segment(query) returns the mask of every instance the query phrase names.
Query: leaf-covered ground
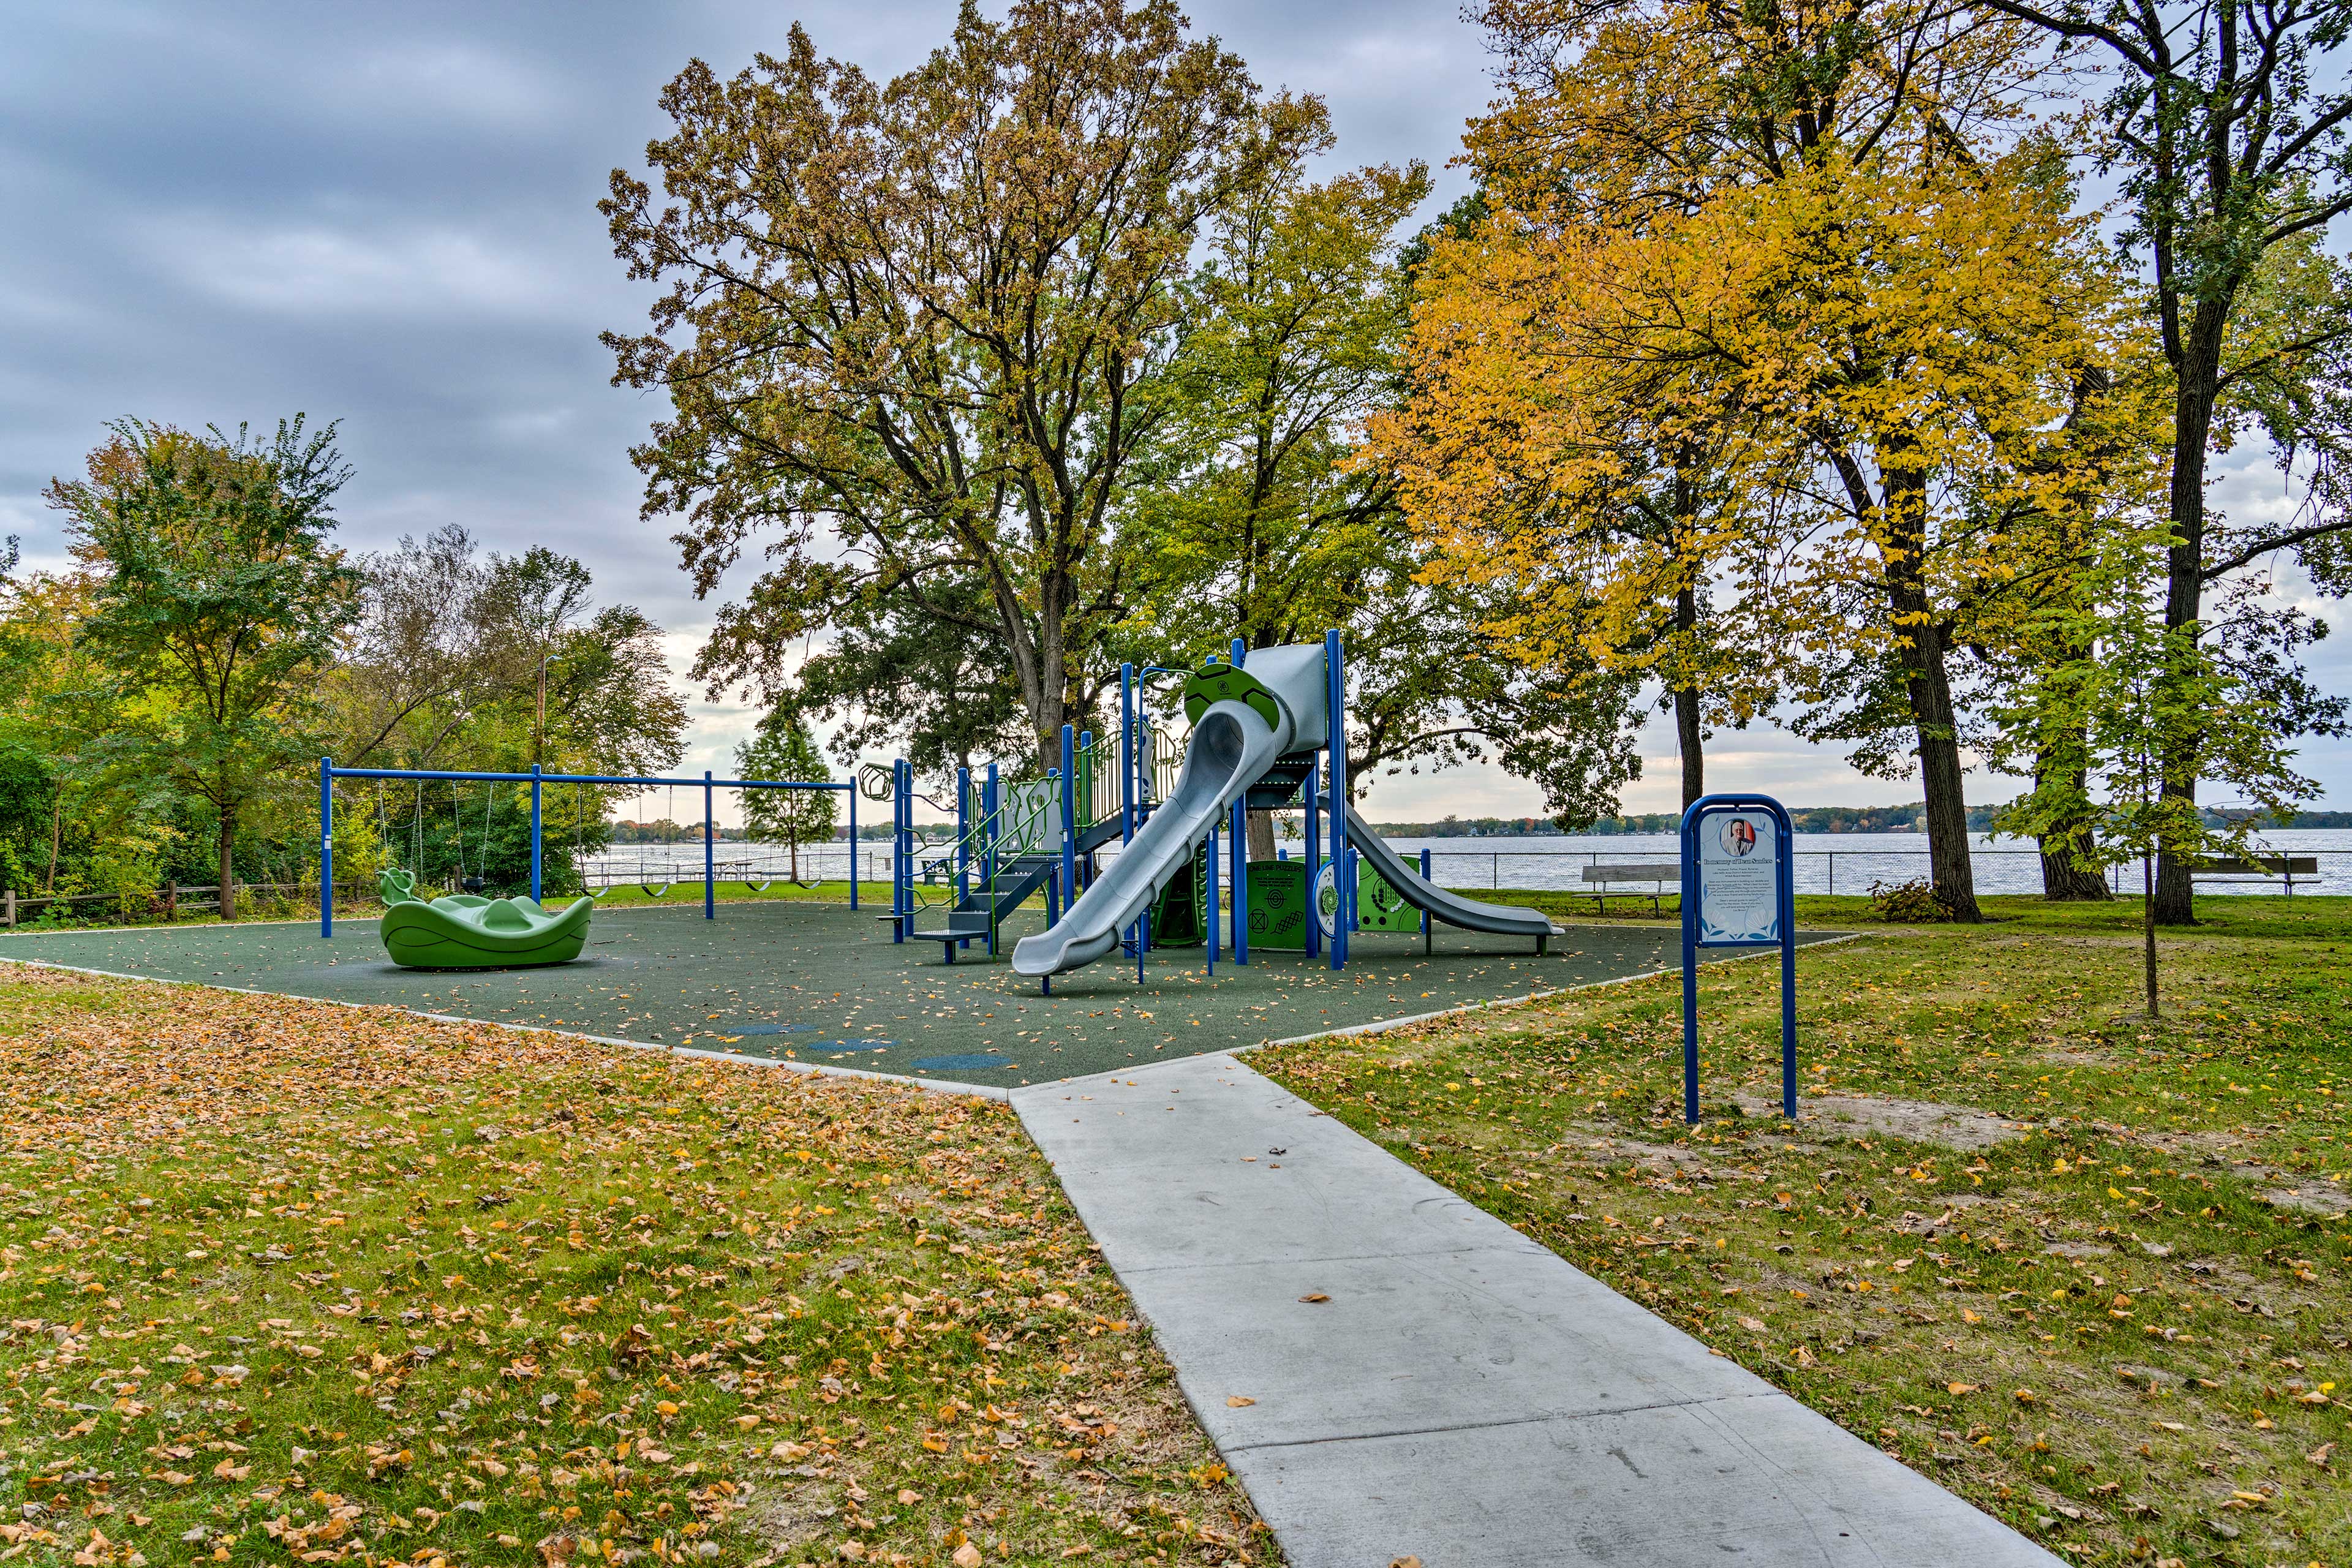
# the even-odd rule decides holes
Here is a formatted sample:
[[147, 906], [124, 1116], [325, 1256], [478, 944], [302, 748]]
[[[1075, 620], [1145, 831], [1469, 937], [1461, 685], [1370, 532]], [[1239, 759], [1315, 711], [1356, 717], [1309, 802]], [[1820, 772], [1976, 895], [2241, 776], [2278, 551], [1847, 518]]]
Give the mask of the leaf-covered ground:
[[1871, 931], [1865, 940], [1801, 955], [1799, 1022], [1806, 1114], [1792, 1132], [1779, 1118], [1777, 963], [1745, 963], [1703, 970], [1704, 1121], [1682, 1124], [1679, 980], [1646, 982], [1376, 1037], [1330, 1040], [1254, 1055], [1251, 1062], [1645, 1305], [2053, 1549], [2084, 1563], [2351, 1564], [2352, 1293], [2344, 1215], [2352, 1205], [2352, 900], [2202, 899], [2202, 927], [2163, 938], [2167, 1018], [2140, 1016], [2137, 903], [2068, 909], [2023, 899], [1989, 900], [2001, 922], [1979, 928], [1872, 929], [1863, 900], [1803, 900], [1805, 923]]
[[573, 1041], [288, 1000], [6, 967], [0, 972], [0, 1557], [32, 1563], [820, 1563], [1265, 1562], [1273, 1544], [1183, 1407], [1171, 1374], [1008, 1110], [872, 1083], [622, 1053]]

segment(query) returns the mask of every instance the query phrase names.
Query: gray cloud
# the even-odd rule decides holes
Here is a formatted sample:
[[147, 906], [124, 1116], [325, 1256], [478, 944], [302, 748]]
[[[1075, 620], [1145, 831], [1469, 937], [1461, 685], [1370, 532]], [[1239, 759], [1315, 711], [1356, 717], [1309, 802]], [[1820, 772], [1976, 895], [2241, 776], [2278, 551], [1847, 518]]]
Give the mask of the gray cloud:
[[[597, 331], [642, 321], [646, 292], [624, 279], [593, 207], [614, 164], [633, 164], [663, 125], [655, 95], [690, 57], [729, 72], [782, 44], [796, 14], [823, 50], [888, 76], [944, 38], [955, 9], [942, 0], [827, 0], [793, 11], [747, 3], [335, 5], [81, 0], [16, 13], [0, 65], [0, 208], [10, 215], [11, 242], [0, 250], [0, 530], [22, 534], [32, 563], [57, 559], [59, 536], [37, 493], [51, 475], [73, 471], [109, 418], [128, 415], [192, 426], [268, 420], [297, 410], [340, 420], [359, 479], [344, 498], [347, 539], [362, 549], [455, 520], [502, 550], [546, 542], [587, 559], [604, 594], [642, 604], [691, 648], [709, 614], [688, 595], [663, 525], [637, 519], [638, 484], [625, 454], [656, 411], [640, 395], [613, 388]], [[1274, 5], [1221, 0], [1191, 7], [1197, 29], [1224, 37], [1265, 84], [1322, 94], [1332, 107], [1341, 163], [1425, 159], [1438, 169], [1440, 206], [1465, 184], [1444, 166], [1488, 93], [1481, 41], [1446, 0], [1314, 0]], [[1498, 776], [1385, 785], [1387, 808], [1533, 809], [1533, 792]], [[1839, 759], [1758, 731], [1795, 796], [1854, 795]], [[696, 768], [741, 731], [734, 709], [701, 710]]]

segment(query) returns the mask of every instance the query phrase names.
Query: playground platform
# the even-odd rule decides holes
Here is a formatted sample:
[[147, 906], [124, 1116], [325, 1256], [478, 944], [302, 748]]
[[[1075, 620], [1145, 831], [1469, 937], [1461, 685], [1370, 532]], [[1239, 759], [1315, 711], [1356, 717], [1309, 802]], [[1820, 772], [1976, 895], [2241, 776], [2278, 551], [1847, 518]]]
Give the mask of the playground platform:
[[[1577, 926], [1538, 957], [1526, 942], [1444, 930], [1425, 957], [1419, 936], [1360, 933], [1343, 973], [1294, 953], [1257, 952], [1246, 967], [1221, 962], [1211, 979], [1201, 949], [1156, 949], [1139, 986], [1133, 962], [1111, 959], [1055, 980], [1051, 997], [1001, 961], [941, 964], [939, 943], [891, 943], [886, 926], [844, 907], [799, 901], [724, 903], [714, 921], [689, 908], [600, 910], [582, 960], [542, 969], [443, 973], [399, 969], [386, 959], [373, 921], [338, 921], [331, 940], [311, 924], [185, 924], [0, 936], [0, 958], [569, 1031], [640, 1044], [803, 1061], [1001, 1089], [1408, 1017], [1662, 970], [1679, 961], [1674, 927]], [[1004, 947], [1043, 922], [1032, 912], [1006, 923]]]

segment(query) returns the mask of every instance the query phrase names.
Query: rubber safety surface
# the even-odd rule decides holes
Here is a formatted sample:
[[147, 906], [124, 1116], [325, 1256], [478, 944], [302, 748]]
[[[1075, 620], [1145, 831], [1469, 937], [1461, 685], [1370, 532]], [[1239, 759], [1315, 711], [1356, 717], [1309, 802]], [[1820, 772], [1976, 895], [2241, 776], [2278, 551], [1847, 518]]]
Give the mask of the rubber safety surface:
[[[1578, 924], [1539, 958], [1529, 942], [1441, 930], [1430, 956], [1417, 936], [1360, 934], [1340, 973], [1295, 953], [1256, 953], [1245, 967], [1221, 961], [1212, 979], [1202, 949], [1155, 950], [1139, 985], [1134, 961], [1112, 958], [1055, 980], [1051, 997], [975, 945], [953, 965], [942, 964], [940, 943], [891, 943], [887, 926], [845, 906], [767, 900], [720, 905], [716, 921], [684, 907], [599, 911], [580, 961], [542, 969], [455, 973], [404, 971], [385, 959], [373, 921], [339, 921], [331, 940], [303, 924], [154, 926], [0, 936], [0, 958], [564, 1029], [636, 1042], [835, 1063], [881, 1072], [1010, 1088], [1657, 971], [1679, 962], [1676, 928]], [[1043, 922], [1033, 916], [1007, 927], [1002, 950]]]

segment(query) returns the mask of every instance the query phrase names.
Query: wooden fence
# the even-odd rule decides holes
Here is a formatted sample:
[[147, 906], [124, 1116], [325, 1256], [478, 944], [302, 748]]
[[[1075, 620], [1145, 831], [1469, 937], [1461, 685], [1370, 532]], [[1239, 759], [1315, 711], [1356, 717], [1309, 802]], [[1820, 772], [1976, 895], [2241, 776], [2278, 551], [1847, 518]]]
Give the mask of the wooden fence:
[[[54, 906], [115, 905], [115, 917], [125, 921], [160, 916], [168, 922], [184, 912], [218, 912], [219, 885], [171, 885], [150, 892], [59, 895], [50, 894], [21, 895], [12, 889], [0, 893], [0, 929], [14, 929], [32, 912]], [[233, 883], [240, 901], [248, 894], [290, 894], [315, 909], [319, 894], [319, 883]], [[336, 880], [337, 903], [373, 898], [376, 889], [364, 879]]]

